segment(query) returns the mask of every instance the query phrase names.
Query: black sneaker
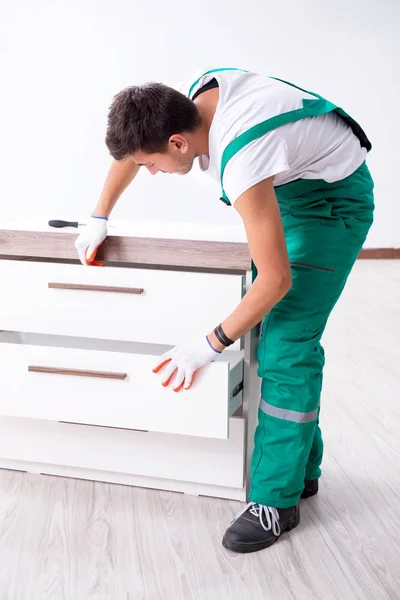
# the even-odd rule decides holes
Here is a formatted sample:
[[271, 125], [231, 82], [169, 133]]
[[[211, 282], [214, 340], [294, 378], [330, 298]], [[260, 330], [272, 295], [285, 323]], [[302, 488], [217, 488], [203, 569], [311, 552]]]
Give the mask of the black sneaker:
[[317, 494], [319, 488], [318, 479], [314, 480], [306, 480], [304, 481], [305, 487], [303, 493], [301, 494], [301, 498], [305, 499], [315, 495], [316, 494]]
[[257, 551], [268, 547], [275, 543], [283, 532], [292, 530], [300, 523], [300, 516], [299, 505], [289, 508], [283, 509], [279, 509], [250, 502], [236, 517], [225, 533], [222, 542], [223, 546], [232, 551], [240, 553], [248, 553]]

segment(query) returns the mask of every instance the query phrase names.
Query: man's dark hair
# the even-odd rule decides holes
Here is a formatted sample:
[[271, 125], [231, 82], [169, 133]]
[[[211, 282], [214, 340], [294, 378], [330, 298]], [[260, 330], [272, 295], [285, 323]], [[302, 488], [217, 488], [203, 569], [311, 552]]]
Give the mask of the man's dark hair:
[[166, 151], [168, 141], [171, 135], [179, 133], [191, 132], [198, 128], [201, 120], [197, 108], [191, 99], [174, 89], [160, 83], [149, 83], [142, 86], [131, 86], [118, 93], [114, 98], [109, 110], [106, 143], [111, 155], [118, 161], [139, 150], [148, 153], [157, 153]]

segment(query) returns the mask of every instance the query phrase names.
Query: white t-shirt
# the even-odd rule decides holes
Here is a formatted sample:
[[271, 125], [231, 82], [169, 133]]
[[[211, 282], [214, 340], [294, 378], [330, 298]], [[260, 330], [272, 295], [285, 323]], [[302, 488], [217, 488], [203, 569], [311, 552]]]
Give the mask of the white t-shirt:
[[[223, 179], [224, 190], [232, 204], [243, 193], [258, 182], [272, 176], [274, 185], [278, 186], [300, 178], [309, 179], [323, 179], [328, 182], [338, 181], [353, 173], [364, 161], [367, 153], [348, 125], [334, 112], [322, 116], [306, 118], [280, 127], [268, 133], [247, 145], [230, 159], [225, 168]], [[229, 143], [239, 135], [253, 126], [276, 115], [303, 107], [302, 100], [316, 98], [291, 86], [259, 74], [240, 71], [222, 71], [203, 76], [193, 90], [191, 95], [215, 76], [219, 85], [219, 100], [209, 133], [209, 156], [199, 156], [200, 169], [219, 181], [222, 154]], [[188, 95], [190, 87], [205, 70], [180, 85], [180, 91]]]

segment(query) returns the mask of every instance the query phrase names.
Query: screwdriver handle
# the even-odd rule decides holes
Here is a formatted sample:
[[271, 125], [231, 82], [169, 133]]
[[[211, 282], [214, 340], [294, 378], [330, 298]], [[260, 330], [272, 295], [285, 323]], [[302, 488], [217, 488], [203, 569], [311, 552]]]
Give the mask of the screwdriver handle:
[[50, 220], [48, 223], [49, 226], [57, 228], [69, 227], [73, 227], [77, 228], [78, 226], [78, 222], [76, 221], [55, 220], [54, 220]]

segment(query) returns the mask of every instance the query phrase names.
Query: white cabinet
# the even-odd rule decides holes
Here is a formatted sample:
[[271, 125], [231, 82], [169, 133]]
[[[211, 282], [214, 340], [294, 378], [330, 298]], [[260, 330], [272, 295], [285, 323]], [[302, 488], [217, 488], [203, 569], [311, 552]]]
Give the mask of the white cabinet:
[[[205, 247], [205, 255], [201, 251], [201, 241], [179, 241], [174, 267], [173, 240], [168, 240], [168, 253], [162, 257], [154, 255], [154, 264], [135, 264], [135, 238], [122, 236], [112, 246], [113, 265], [107, 264], [107, 247], [105, 243], [106, 267], [84, 267], [69, 257], [76, 258], [73, 243], [76, 234], [36, 230], [25, 227], [19, 231], [12, 228], [0, 230], [0, 276], [2, 284], [0, 299], [0, 467], [23, 469], [69, 476], [103, 480], [246, 500], [248, 472], [258, 401], [255, 350], [256, 331], [250, 332], [228, 349], [215, 361], [197, 372], [191, 390], [176, 392], [161, 385], [161, 375], [152, 372], [158, 356], [174, 345], [207, 334], [236, 308], [251, 283], [251, 261], [247, 257], [245, 244], [225, 242]], [[202, 256], [200, 269], [193, 268], [197, 255]], [[121, 263], [114, 262], [121, 247]], [[138, 247], [143, 254], [143, 240], [138, 239]]]

